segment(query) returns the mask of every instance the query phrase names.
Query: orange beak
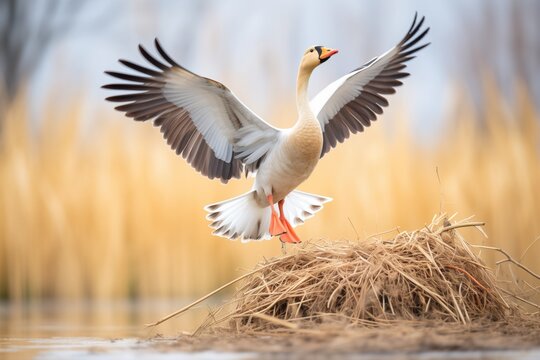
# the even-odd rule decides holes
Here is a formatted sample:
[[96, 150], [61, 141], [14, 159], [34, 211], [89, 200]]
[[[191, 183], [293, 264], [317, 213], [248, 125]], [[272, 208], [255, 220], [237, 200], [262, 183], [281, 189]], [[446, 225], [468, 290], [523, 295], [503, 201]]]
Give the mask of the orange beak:
[[327, 59], [334, 55], [334, 54], [338, 53], [338, 50], [336, 49], [323, 48], [322, 51], [322, 53], [319, 58], [322, 60]]

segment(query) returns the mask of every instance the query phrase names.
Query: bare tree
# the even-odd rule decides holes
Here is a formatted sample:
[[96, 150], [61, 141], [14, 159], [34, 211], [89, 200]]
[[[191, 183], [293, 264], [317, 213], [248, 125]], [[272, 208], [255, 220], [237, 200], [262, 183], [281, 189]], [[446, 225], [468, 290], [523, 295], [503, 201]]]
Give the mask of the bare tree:
[[75, 23], [76, 17], [85, 1], [69, 0], [45, 0], [41, 1], [21, 0], [0, 0], [0, 97], [0, 104], [7, 105], [14, 99], [20, 88], [31, 76], [42, 60], [51, 44]]

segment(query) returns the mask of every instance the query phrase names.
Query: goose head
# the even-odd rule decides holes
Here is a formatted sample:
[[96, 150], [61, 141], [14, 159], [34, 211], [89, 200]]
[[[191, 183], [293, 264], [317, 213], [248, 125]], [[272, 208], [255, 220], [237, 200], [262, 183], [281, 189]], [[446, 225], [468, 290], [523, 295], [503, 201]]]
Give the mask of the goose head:
[[313, 70], [314, 68], [328, 60], [329, 58], [338, 52], [338, 50], [327, 48], [323, 46], [312, 46], [306, 50], [302, 58], [300, 66], [302, 69], [309, 70]]

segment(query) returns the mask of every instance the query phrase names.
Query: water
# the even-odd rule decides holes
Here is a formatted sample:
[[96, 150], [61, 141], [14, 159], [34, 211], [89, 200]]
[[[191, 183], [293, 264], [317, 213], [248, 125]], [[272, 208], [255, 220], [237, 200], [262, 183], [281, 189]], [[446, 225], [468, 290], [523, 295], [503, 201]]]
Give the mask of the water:
[[[164, 360], [171, 359], [215, 359], [220, 360], [257, 358], [261, 354], [251, 353], [228, 353], [209, 351], [192, 353], [175, 350], [175, 336], [180, 333], [194, 331], [207, 314], [207, 306], [203, 306], [155, 328], [146, 328], [144, 324], [154, 321], [188, 303], [187, 299], [130, 302], [126, 301], [93, 303], [67, 302], [34, 303], [19, 306], [4, 304], [0, 304], [0, 360], [40, 359], [38, 360], [90, 359], [94, 360], [131, 359], [143, 360], [150, 359]], [[527, 360], [540, 359], [540, 349], [511, 351], [429, 352], [418, 354], [351, 354], [341, 357], [347, 359], [385, 359], [389, 360], [402, 359], [506, 359], [510, 360], [523, 359]], [[285, 353], [264, 356], [268, 358], [287, 358]], [[308, 358], [318, 358], [312, 354]], [[327, 358], [321, 354], [319, 358]]]
[[[185, 353], [171, 352], [174, 336], [182, 332], [192, 332], [203, 319], [208, 309], [204, 306], [156, 328], [148, 328], [143, 325], [152, 322], [188, 303], [185, 298], [175, 300], [158, 300], [131, 302], [127, 301], [105, 302], [43, 302], [20, 305], [0, 304], [0, 359], [101, 359], [130, 359], [135, 357], [139, 360], [149, 358], [166, 359], [174, 357], [176, 359], [195, 359], [206, 358], [229, 359], [232, 354], [219, 354], [210, 352], [200, 353]], [[238, 353], [232, 358], [240, 358]], [[167, 345], [167, 351], [162, 349]]]

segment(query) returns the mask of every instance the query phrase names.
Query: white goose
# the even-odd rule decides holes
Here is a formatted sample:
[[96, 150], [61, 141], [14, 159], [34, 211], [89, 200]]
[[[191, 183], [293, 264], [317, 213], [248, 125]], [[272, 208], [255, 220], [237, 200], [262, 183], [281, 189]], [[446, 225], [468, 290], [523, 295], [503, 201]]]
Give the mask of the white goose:
[[[108, 89], [132, 91], [126, 95], [110, 96], [107, 100], [126, 103], [115, 108], [138, 121], [153, 120], [154, 125], [159, 127], [169, 145], [198, 171], [211, 179], [218, 178], [224, 183], [234, 177], [239, 179], [242, 173], [255, 175], [255, 183], [250, 191], [237, 197], [207, 206], [208, 216], [215, 235], [244, 241], [266, 239], [278, 235], [283, 243], [299, 243], [300, 239], [293, 229], [322, 208], [323, 204], [332, 199], [295, 190], [312, 172], [321, 157], [351, 135], [364, 130], [389, 103], [382, 95], [396, 93], [394, 88], [402, 84], [399, 80], [409, 75], [402, 71], [413, 54], [429, 44], [415, 46], [428, 32], [429, 28], [420, 32], [425, 17], [417, 23], [417, 15], [404, 38], [393, 48], [330, 84], [310, 102], [307, 93], [308, 81], [313, 70], [338, 52], [321, 46], [310, 47], [303, 55], [298, 72], [296, 98], [298, 117], [296, 124], [291, 129], [278, 129], [267, 123], [248, 108], [224, 85], [216, 81], [196, 75], [169, 58], [156, 38], [155, 45], [163, 60], [159, 61], [139, 45], [139, 50], [146, 60], [158, 69], [153, 70], [125, 60], [118, 61], [141, 74], [135, 75], [109, 71], [105, 73], [129, 82], [102, 86]], [[274, 207], [278, 203], [279, 215]]]

